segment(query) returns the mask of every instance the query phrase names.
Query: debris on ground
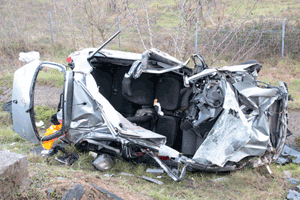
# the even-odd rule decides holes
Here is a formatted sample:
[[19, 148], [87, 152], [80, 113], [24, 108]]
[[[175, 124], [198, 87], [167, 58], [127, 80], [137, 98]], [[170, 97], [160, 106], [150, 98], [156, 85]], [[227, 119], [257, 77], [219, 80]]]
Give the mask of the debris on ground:
[[56, 160], [64, 164], [68, 164], [66, 165], [70, 166], [79, 159], [79, 157], [78, 153], [74, 152], [70, 154], [66, 154], [63, 156], [59, 157], [55, 157]]
[[105, 154], [102, 154], [98, 156], [92, 163], [94, 167], [100, 171], [106, 171], [110, 169], [114, 166], [114, 163], [112, 159], [109, 155]]
[[155, 183], [159, 185], [163, 185], [164, 183], [158, 180], [144, 176], [138, 176], [138, 177], [153, 183]]
[[32, 52], [23, 53], [25, 52], [20, 52], [19, 55], [19, 61], [23, 62], [28, 63], [34, 60], [39, 60], [40, 58], [40, 53], [35, 51], [30, 51]]
[[288, 178], [289, 183], [294, 184], [299, 184], [300, 181], [298, 180], [300, 179]]
[[90, 185], [99, 191], [106, 194], [107, 195], [112, 198], [116, 200], [123, 200], [123, 199], [114, 194], [103, 188], [92, 183], [90, 183]]
[[288, 192], [287, 199], [290, 200], [299, 200], [300, 198], [300, 185], [298, 185], [298, 186], [292, 189], [289, 189], [289, 194]]
[[151, 169], [153, 168], [148, 168], [146, 171], [146, 173], [160, 174], [163, 174], [164, 172], [165, 171], [161, 168]]
[[122, 172], [118, 175], [129, 176], [133, 176], [135, 175], [124, 172]]
[[[278, 164], [286, 164], [290, 162], [297, 163], [295, 164], [300, 164], [300, 152], [293, 149], [287, 145], [285, 145], [282, 152], [280, 157], [278, 158], [277, 163]], [[295, 157], [294, 159], [291, 157]]]
[[69, 190], [65, 192], [65, 193], [62, 198], [62, 200], [80, 200], [84, 194], [85, 192], [85, 191], [84, 187], [80, 184], [79, 184], [75, 186]]

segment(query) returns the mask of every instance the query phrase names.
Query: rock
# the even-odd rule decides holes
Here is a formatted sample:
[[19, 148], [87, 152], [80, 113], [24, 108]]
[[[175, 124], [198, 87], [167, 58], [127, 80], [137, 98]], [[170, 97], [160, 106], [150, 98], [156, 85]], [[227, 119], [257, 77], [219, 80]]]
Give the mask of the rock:
[[9, 151], [0, 151], [0, 197], [4, 199], [6, 199], [14, 192], [16, 188], [19, 188], [21, 191], [29, 187], [30, 182], [29, 175], [28, 169], [27, 171], [28, 161], [27, 156], [19, 154], [14, 153]]

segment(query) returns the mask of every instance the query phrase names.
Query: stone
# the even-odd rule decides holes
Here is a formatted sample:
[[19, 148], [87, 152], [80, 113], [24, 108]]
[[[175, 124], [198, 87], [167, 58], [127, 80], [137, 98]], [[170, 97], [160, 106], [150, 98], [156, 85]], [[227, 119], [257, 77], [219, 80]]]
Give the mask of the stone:
[[29, 187], [30, 184], [29, 173], [27, 168], [28, 164], [28, 160], [27, 156], [19, 154], [14, 153], [9, 151], [0, 151], [0, 197], [4, 199], [6, 199], [11, 195], [18, 189], [21, 191]]

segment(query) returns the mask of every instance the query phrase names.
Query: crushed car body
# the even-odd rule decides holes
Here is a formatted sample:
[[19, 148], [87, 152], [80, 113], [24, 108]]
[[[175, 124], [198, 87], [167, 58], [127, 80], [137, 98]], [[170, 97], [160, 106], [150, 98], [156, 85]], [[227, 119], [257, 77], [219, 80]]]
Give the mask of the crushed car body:
[[[198, 54], [193, 55], [194, 69], [187, 67], [188, 61], [184, 63], [169, 55], [156, 49], [148, 50], [141, 54], [102, 49], [102, 48], [118, 34], [117, 33], [98, 49], [90, 48], [70, 54], [68, 67], [57, 63], [34, 61], [17, 70], [14, 75], [12, 103], [14, 131], [25, 139], [37, 144], [46, 141], [58, 138], [65, 143], [72, 144], [81, 149], [114, 156], [123, 157], [129, 160], [141, 159], [146, 156], [150, 157], [168, 173], [174, 181], [180, 181], [184, 177], [186, 169], [192, 170], [215, 171], [230, 171], [240, 169], [249, 162], [255, 160], [256, 164], [273, 162], [278, 158], [283, 148], [287, 133], [287, 107], [288, 95], [287, 86], [280, 81], [279, 88], [257, 80], [258, 74], [262, 66], [256, 61], [250, 61], [234, 66], [226, 66], [218, 69], [214, 68], [208, 68], [203, 58]], [[37, 130], [35, 123], [33, 102], [36, 78], [40, 70], [45, 66], [59, 70], [64, 74], [64, 85], [60, 108], [62, 112], [62, 128], [53, 134], [41, 137]], [[183, 168], [174, 173], [169, 166], [175, 164]]]

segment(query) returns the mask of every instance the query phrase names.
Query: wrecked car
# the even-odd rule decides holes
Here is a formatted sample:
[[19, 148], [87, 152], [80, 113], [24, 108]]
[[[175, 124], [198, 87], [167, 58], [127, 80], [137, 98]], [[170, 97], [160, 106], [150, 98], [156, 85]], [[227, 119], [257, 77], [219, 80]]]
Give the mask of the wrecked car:
[[[239, 65], [216, 68], [209, 68], [200, 54], [193, 55], [190, 60], [194, 65], [193, 69], [187, 66], [188, 61], [183, 62], [157, 49], [150, 49], [141, 54], [104, 49], [103, 47], [116, 36], [118, 32], [99, 48], [89, 48], [71, 54], [68, 59], [69, 65], [65, 66], [60, 64], [35, 60], [17, 70], [14, 76], [12, 101], [13, 127], [14, 131], [24, 138], [36, 144], [58, 138], [65, 143], [74, 145], [78, 148], [95, 152], [99, 155], [105, 154], [124, 158], [128, 160], [141, 159], [146, 156], [152, 158], [174, 181], [181, 181], [187, 170], [218, 171], [231, 171], [239, 169], [254, 160], [256, 165], [270, 163], [278, 158], [283, 148], [287, 133], [287, 110], [288, 92], [286, 84], [280, 82], [278, 88], [257, 80], [258, 74], [262, 66], [256, 61], [252, 60]], [[46, 66], [58, 70], [64, 74], [63, 94], [60, 100], [60, 107], [62, 115], [62, 127], [52, 135], [41, 136], [37, 129], [34, 117], [35, 113], [33, 103], [36, 78], [40, 70]], [[169, 166], [176, 164], [181, 169], [176, 172], [171, 171]]]

